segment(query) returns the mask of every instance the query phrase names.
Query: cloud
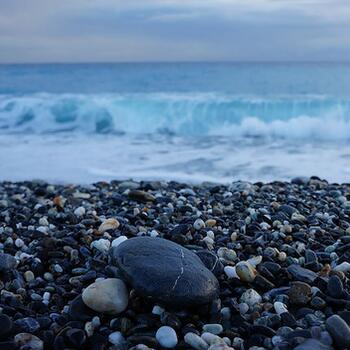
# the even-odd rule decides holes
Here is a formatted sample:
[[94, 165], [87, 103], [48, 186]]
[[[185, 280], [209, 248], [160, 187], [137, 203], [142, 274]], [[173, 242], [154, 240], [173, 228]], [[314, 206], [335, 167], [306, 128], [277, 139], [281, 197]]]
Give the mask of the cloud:
[[350, 57], [350, 39], [348, 35], [350, 28], [350, 2], [346, 0], [196, 0], [189, 1], [175, 0], [30, 0], [0, 0], [0, 62], [69, 61], [128, 61], [227, 60], [344, 60]]

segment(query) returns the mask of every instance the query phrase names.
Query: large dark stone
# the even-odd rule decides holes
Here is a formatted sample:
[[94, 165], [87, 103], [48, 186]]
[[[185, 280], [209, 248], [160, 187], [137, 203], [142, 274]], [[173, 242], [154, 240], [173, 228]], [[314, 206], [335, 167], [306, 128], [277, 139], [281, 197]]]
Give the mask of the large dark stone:
[[331, 335], [332, 335], [333, 339], [337, 345], [341, 348], [349, 348], [350, 346], [350, 328], [347, 324], [341, 317], [337, 315], [333, 315], [326, 320], [326, 328]]
[[211, 271], [208, 270], [197, 255], [189, 250], [173, 242], [160, 238], [138, 237], [129, 239], [118, 246], [112, 249], [112, 257], [122, 272], [126, 279], [140, 296], [149, 297], [173, 306], [188, 306], [209, 303], [218, 296], [219, 290], [219, 285], [218, 281]]

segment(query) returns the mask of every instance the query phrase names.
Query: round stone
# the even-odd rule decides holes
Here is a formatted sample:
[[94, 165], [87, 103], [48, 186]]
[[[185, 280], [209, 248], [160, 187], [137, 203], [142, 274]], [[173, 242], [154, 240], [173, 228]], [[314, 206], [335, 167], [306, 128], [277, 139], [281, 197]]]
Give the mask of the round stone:
[[327, 294], [334, 298], [342, 298], [344, 293], [344, 289], [343, 284], [341, 280], [337, 275], [334, 275], [329, 278], [329, 279], [327, 287]]
[[108, 339], [110, 343], [112, 343], [114, 345], [120, 345], [125, 342], [125, 340], [121, 332], [118, 331], [110, 333]]
[[161, 326], [156, 333], [156, 338], [158, 342], [162, 347], [167, 348], [175, 348], [178, 342], [177, 335], [174, 329], [168, 326]]
[[98, 281], [92, 284], [85, 289], [82, 294], [82, 298], [84, 302], [89, 308], [98, 312], [114, 315], [123, 312], [126, 308], [128, 304], [128, 298], [129, 294], [124, 282], [122, 280], [115, 278], [110, 278]]
[[245, 303], [251, 307], [252, 307], [257, 304], [262, 302], [262, 298], [260, 294], [258, 293], [253, 289], [249, 289], [243, 293], [240, 298], [240, 302], [243, 303]]
[[5, 272], [13, 269], [16, 267], [17, 263], [16, 259], [11, 255], [10, 254], [2, 253], [0, 255], [0, 270], [1, 272]]
[[336, 344], [341, 348], [346, 348], [350, 347], [350, 328], [347, 324], [341, 317], [337, 315], [332, 315], [334, 316], [329, 317], [326, 322], [326, 328], [333, 338]]
[[133, 287], [139, 295], [152, 298], [170, 305], [179, 306], [188, 306], [208, 303], [217, 298], [219, 291], [219, 285], [218, 281], [212, 272], [208, 270], [197, 255], [189, 250], [173, 242], [160, 238], [138, 237], [129, 239], [121, 244], [117, 247], [112, 249], [112, 255], [124, 276]]
[[241, 262], [240, 262], [235, 266], [236, 272], [240, 279], [245, 282], [253, 282], [257, 274], [257, 272], [253, 266], [248, 262], [243, 261]]
[[184, 336], [184, 340], [186, 344], [190, 345], [193, 349], [200, 350], [206, 350], [210, 347], [209, 346], [201, 337], [194, 333], [190, 332]]
[[289, 291], [288, 294], [291, 304], [300, 305], [305, 305], [311, 300], [312, 294], [312, 293], [310, 285], [304, 282], [300, 282], [296, 281], [298, 282], [293, 282]]
[[111, 218], [107, 219], [99, 226], [98, 231], [101, 233], [103, 233], [109, 230], [114, 230], [118, 228], [120, 224], [118, 220], [114, 218]]

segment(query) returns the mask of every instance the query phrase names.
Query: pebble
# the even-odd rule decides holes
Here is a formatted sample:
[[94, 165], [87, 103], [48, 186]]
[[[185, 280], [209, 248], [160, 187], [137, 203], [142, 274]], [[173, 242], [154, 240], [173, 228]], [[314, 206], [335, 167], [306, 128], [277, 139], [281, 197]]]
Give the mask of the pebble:
[[126, 236], [121, 236], [117, 238], [112, 241], [111, 247], [116, 247], [120, 244], [128, 239]]
[[31, 271], [29, 270], [24, 273], [24, 277], [26, 281], [26, 282], [30, 282], [34, 280], [35, 278], [34, 273]]
[[17, 329], [18, 327], [20, 331], [27, 333], [34, 333], [38, 330], [40, 329], [40, 325], [38, 321], [35, 318], [31, 317], [25, 317], [27, 318], [16, 319], [18, 320], [14, 321], [14, 325]]
[[118, 220], [114, 218], [111, 218], [107, 219], [99, 226], [98, 231], [101, 233], [103, 233], [110, 230], [116, 230], [119, 226], [120, 224]]
[[335, 298], [342, 298], [344, 293], [344, 289], [343, 284], [341, 280], [337, 275], [334, 275], [330, 277], [327, 285], [327, 294], [332, 297]]
[[206, 350], [210, 347], [209, 346], [201, 337], [194, 333], [190, 332], [185, 334], [184, 339], [185, 343], [191, 346], [193, 349], [198, 350]]
[[225, 266], [224, 269], [224, 271], [227, 277], [230, 278], [239, 278], [239, 277], [236, 271], [236, 267], [232, 266]]
[[223, 326], [220, 324], [204, 324], [202, 328], [204, 333], [205, 332], [211, 333], [217, 335], [223, 332]]
[[288, 294], [291, 304], [298, 305], [305, 305], [311, 300], [312, 294], [311, 286], [308, 284], [304, 282], [296, 281], [291, 284], [291, 288], [289, 289]]
[[276, 301], [275, 303], [274, 301], [274, 308], [276, 312], [278, 315], [288, 312], [287, 306], [284, 303]]
[[288, 271], [292, 276], [294, 280], [301, 281], [310, 284], [312, 284], [315, 279], [316, 279], [317, 275], [316, 273], [310, 270], [304, 268], [299, 265], [295, 264], [291, 264], [287, 269]]
[[108, 339], [110, 343], [117, 346], [121, 346], [125, 341], [125, 339], [122, 334], [121, 332], [117, 331], [109, 334]]
[[257, 304], [262, 302], [262, 298], [260, 294], [253, 289], [249, 289], [243, 293], [240, 298], [240, 302], [242, 303], [246, 303], [248, 306], [252, 307], [256, 305]]
[[345, 273], [350, 271], [350, 263], [348, 262], [344, 262], [334, 267], [335, 272], [336, 271], [343, 272]]
[[198, 219], [194, 222], [193, 226], [196, 230], [200, 230], [204, 228], [205, 228], [205, 223], [202, 219]]
[[235, 266], [235, 270], [240, 279], [245, 282], [253, 282], [256, 276], [257, 276], [257, 272], [253, 266], [248, 262], [240, 262]]
[[339, 316], [337, 315], [333, 315], [326, 320], [326, 328], [333, 338], [334, 341], [339, 347], [346, 348], [350, 347], [350, 328], [346, 322]]
[[82, 298], [85, 304], [90, 308], [95, 311], [107, 314], [114, 315], [118, 314], [122, 312], [127, 308], [128, 302], [129, 294], [125, 284], [122, 280], [115, 278], [109, 278], [94, 283], [89, 286], [84, 290], [82, 294]]
[[162, 326], [157, 330], [156, 334], [156, 338], [158, 342], [162, 347], [167, 348], [174, 348], [177, 346], [178, 342], [177, 334], [173, 328], [166, 326]]
[[17, 346], [17, 347], [21, 347], [21, 349], [42, 350], [44, 349], [44, 343], [41, 339], [34, 335], [29, 333], [19, 333], [14, 337], [14, 341]]
[[91, 243], [91, 248], [95, 248], [102, 253], [107, 254], [109, 250], [111, 245], [110, 241], [106, 239], [98, 239], [100, 240], [96, 240]]
[[5, 272], [9, 271], [13, 269], [17, 266], [17, 261], [12, 255], [4, 253], [0, 253], [0, 271]]
[[79, 207], [74, 210], [74, 214], [78, 217], [82, 217], [84, 216], [86, 211], [84, 207], [81, 206]]

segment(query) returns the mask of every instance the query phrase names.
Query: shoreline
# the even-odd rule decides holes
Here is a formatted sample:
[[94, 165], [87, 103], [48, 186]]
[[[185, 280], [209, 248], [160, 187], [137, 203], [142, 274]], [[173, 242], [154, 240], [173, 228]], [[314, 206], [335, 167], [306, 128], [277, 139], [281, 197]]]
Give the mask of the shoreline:
[[[350, 274], [350, 184], [331, 184], [316, 177], [266, 183], [234, 182], [228, 185], [149, 181], [123, 181], [101, 182], [90, 185], [52, 185], [44, 181], [0, 182], [0, 272], [2, 277], [0, 299], [0, 349], [15, 349], [26, 344], [37, 350], [70, 347], [96, 350], [157, 349], [165, 348], [222, 350], [237, 349], [332, 350], [350, 347], [350, 289], [348, 281]], [[147, 237], [151, 240], [146, 254], [142, 242], [138, 247], [139, 237]], [[178, 249], [182, 254], [170, 259], [171, 255], [171, 249]], [[202, 273], [211, 289], [199, 279]], [[142, 257], [142, 262], [136, 262], [130, 256]], [[158, 243], [157, 250], [152, 251], [154, 242]]]

